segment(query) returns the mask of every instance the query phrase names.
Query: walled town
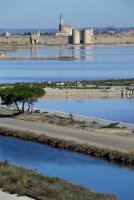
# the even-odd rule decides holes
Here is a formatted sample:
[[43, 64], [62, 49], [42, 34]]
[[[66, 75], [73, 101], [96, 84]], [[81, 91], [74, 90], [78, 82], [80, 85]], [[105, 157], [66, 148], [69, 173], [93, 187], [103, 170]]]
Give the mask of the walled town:
[[89, 45], [95, 44], [93, 45], [99, 45], [104, 44], [102, 45], [117, 44], [134, 44], [134, 32], [130, 31], [126, 33], [113, 33], [111, 30], [110, 34], [94, 34], [94, 32], [93, 28], [87, 28], [81, 29], [75, 28], [71, 25], [66, 24], [65, 25], [63, 16], [61, 14], [60, 18], [59, 31], [54, 33], [50, 33], [42, 34], [40, 31], [31, 33], [19, 34], [12, 34], [9, 32], [3, 33], [5, 34], [0, 35], [0, 45], [50, 45], [65, 45], [69, 44], [78, 45], [82, 44]]

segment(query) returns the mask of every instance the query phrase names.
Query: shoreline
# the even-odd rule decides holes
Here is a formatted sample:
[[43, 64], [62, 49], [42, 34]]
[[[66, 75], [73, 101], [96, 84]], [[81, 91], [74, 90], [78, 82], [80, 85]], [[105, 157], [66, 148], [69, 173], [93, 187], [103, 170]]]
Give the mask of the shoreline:
[[44, 89], [46, 93], [40, 100], [63, 99], [84, 99], [101, 98], [133, 98], [134, 96], [134, 91], [132, 90], [126, 90], [126, 86], [112, 86], [107, 89], [107, 87], [105, 86], [103, 87], [98, 89], [90, 88], [84, 89], [86, 88], [52, 88], [48, 87], [44, 88]]
[[44, 135], [46, 134], [41, 134], [37, 133], [37, 135], [35, 132], [21, 131], [16, 129], [4, 127], [5, 126], [0, 126], [0, 135], [6, 136], [9, 137], [9, 136], [24, 140], [31, 141], [39, 143], [48, 145], [56, 148], [68, 150], [80, 153], [91, 156], [100, 158], [105, 159], [109, 161], [113, 161], [116, 163], [121, 164], [132, 167], [134, 166], [134, 153], [132, 152], [125, 152], [117, 150], [112, 149], [107, 147], [107, 148], [99, 147], [96, 145], [91, 144], [93, 145], [86, 144], [88, 143], [83, 144], [80, 142], [75, 142], [72, 140], [69, 141], [69, 140], [53, 137]]
[[21, 44], [17, 44], [19, 45], [13, 44], [5, 44], [7, 45], [3, 44], [0, 44], [0, 48], [10, 48], [8, 47], [13, 48], [20, 48], [18, 47], [23, 48], [29, 48], [33, 47], [36, 48], [40, 47], [55, 46], [53, 47], [58, 46], [71, 46], [75, 47], [76, 46], [76, 47], [81, 46], [88, 46], [92, 47], [101, 46], [134, 46], [134, 43], [123, 43], [125, 44], [121, 43], [119, 44], [118, 42], [117, 44], [115, 43], [111, 44], [113, 43], [108, 44], [110, 43], [106, 44], [77, 44], [79, 45], [69, 44], [49, 44], [45, 45], [41, 44], [33, 44], [35, 45], [30, 44], [32, 45], [28, 44], [29, 45]]
[[[125, 126], [129, 127], [134, 128], [134, 124], [122, 122], [115, 120], [117, 121], [111, 120], [100, 118], [90, 116], [86, 116], [78, 114], [75, 114], [71, 113], [73, 116], [74, 120], [91, 122], [92, 121], [97, 121], [95, 122], [100, 123], [104, 125], [107, 125], [111, 123], [115, 123], [118, 122], [120, 126]], [[55, 114], [62, 117], [69, 117], [70, 115], [70, 113], [63, 112], [54, 110], [45, 109], [41, 109], [37, 107], [34, 110], [34, 111], [39, 110], [40, 110], [40, 114], [42, 112], [48, 112], [50, 114], [55, 115]]]
[[[92, 126], [88, 130], [81, 128], [74, 128], [72, 124], [69, 128], [65, 125], [55, 125], [46, 121], [46, 119], [44, 123], [37, 120], [37, 116], [42, 114], [49, 115], [50, 120], [56, 116], [64, 119], [68, 119], [68, 114], [60, 112], [50, 111], [49, 113], [46, 109], [41, 111], [39, 114], [35, 114], [35, 121], [30, 121], [32, 116], [33, 115], [22, 114], [22, 119], [20, 115], [19, 118], [12, 118], [8, 117], [4, 118], [1, 117], [0, 128], [0, 134], [6, 136], [11, 136], [16, 137], [20, 139], [29, 140], [40, 143], [46, 144], [54, 147], [59, 148], [65, 149], [82, 153], [89, 155], [119, 162], [123, 164], [134, 164], [134, 150], [133, 145], [134, 135], [133, 133], [134, 129], [134, 125], [130, 124], [123, 123], [119, 123], [118, 128], [109, 129], [107, 128], [92, 128], [96, 125], [107, 126], [111, 123], [115, 124], [113, 121], [98, 119], [89, 117], [85, 117], [77, 115], [73, 115], [73, 120], [77, 122], [78, 120], [82, 123], [87, 120]], [[130, 148], [125, 148], [128, 146]], [[125, 125], [125, 129], [123, 128]]]

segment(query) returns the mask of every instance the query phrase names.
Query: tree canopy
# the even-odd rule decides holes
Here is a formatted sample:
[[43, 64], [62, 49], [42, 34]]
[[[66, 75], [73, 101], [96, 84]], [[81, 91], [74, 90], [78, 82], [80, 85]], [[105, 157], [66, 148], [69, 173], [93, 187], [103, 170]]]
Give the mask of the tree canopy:
[[[27, 102], [28, 107], [27, 111], [29, 111], [31, 106], [31, 110], [32, 108], [34, 104], [38, 99], [38, 98], [43, 96], [45, 93], [44, 89], [43, 88], [38, 86], [34, 86], [23, 84], [17, 84], [13, 87], [9, 87], [1, 89], [0, 90], [0, 96], [2, 100], [2, 104], [7, 105], [16, 105], [16, 107], [18, 111], [21, 110], [23, 113], [25, 109], [25, 105]], [[20, 109], [20, 104], [22, 104], [22, 108]]]

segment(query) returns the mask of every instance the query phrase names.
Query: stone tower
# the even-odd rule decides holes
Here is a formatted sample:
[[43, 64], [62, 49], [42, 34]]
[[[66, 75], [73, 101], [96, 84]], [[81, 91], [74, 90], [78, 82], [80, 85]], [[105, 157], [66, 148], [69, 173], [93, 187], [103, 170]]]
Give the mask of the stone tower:
[[60, 16], [60, 25], [63, 25], [64, 23], [64, 19], [62, 13]]
[[62, 31], [62, 28], [64, 24], [64, 19], [62, 14], [61, 13], [60, 18], [59, 31]]
[[91, 28], [86, 28], [84, 29], [73, 29], [73, 43], [74, 45], [78, 45], [81, 44], [81, 43], [86, 45], [93, 44], [93, 29]]
[[75, 45], [79, 45], [80, 43], [80, 30], [78, 29], [73, 29], [73, 44]]
[[93, 42], [93, 29], [91, 28], [87, 28], [85, 29], [84, 30], [84, 39], [83, 43], [86, 44], [92, 44]]

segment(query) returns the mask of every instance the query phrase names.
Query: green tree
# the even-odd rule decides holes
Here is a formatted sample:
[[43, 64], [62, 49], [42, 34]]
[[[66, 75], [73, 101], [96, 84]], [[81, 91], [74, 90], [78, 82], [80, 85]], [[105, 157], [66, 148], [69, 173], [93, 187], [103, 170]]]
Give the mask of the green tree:
[[31, 107], [32, 111], [33, 109], [34, 104], [38, 99], [38, 98], [43, 96], [45, 93], [44, 89], [40, 87], [36, 86], [32, 86], [24, 84], [16, 84], [15, 86], [11, 88], [12, 87], [5, 88], [0, 90], [0, 95], [2, 100], [2, 104], [9, 105], [7, 106], [15, 104], [18, 111], [20, 111], [20, 105], [19, 107], [20, 102], [22, 105], [21, 110], [23, 113], [25, 109], [25, 105], [27, 102], [28, 107], [27, 111], [29, 111]]

